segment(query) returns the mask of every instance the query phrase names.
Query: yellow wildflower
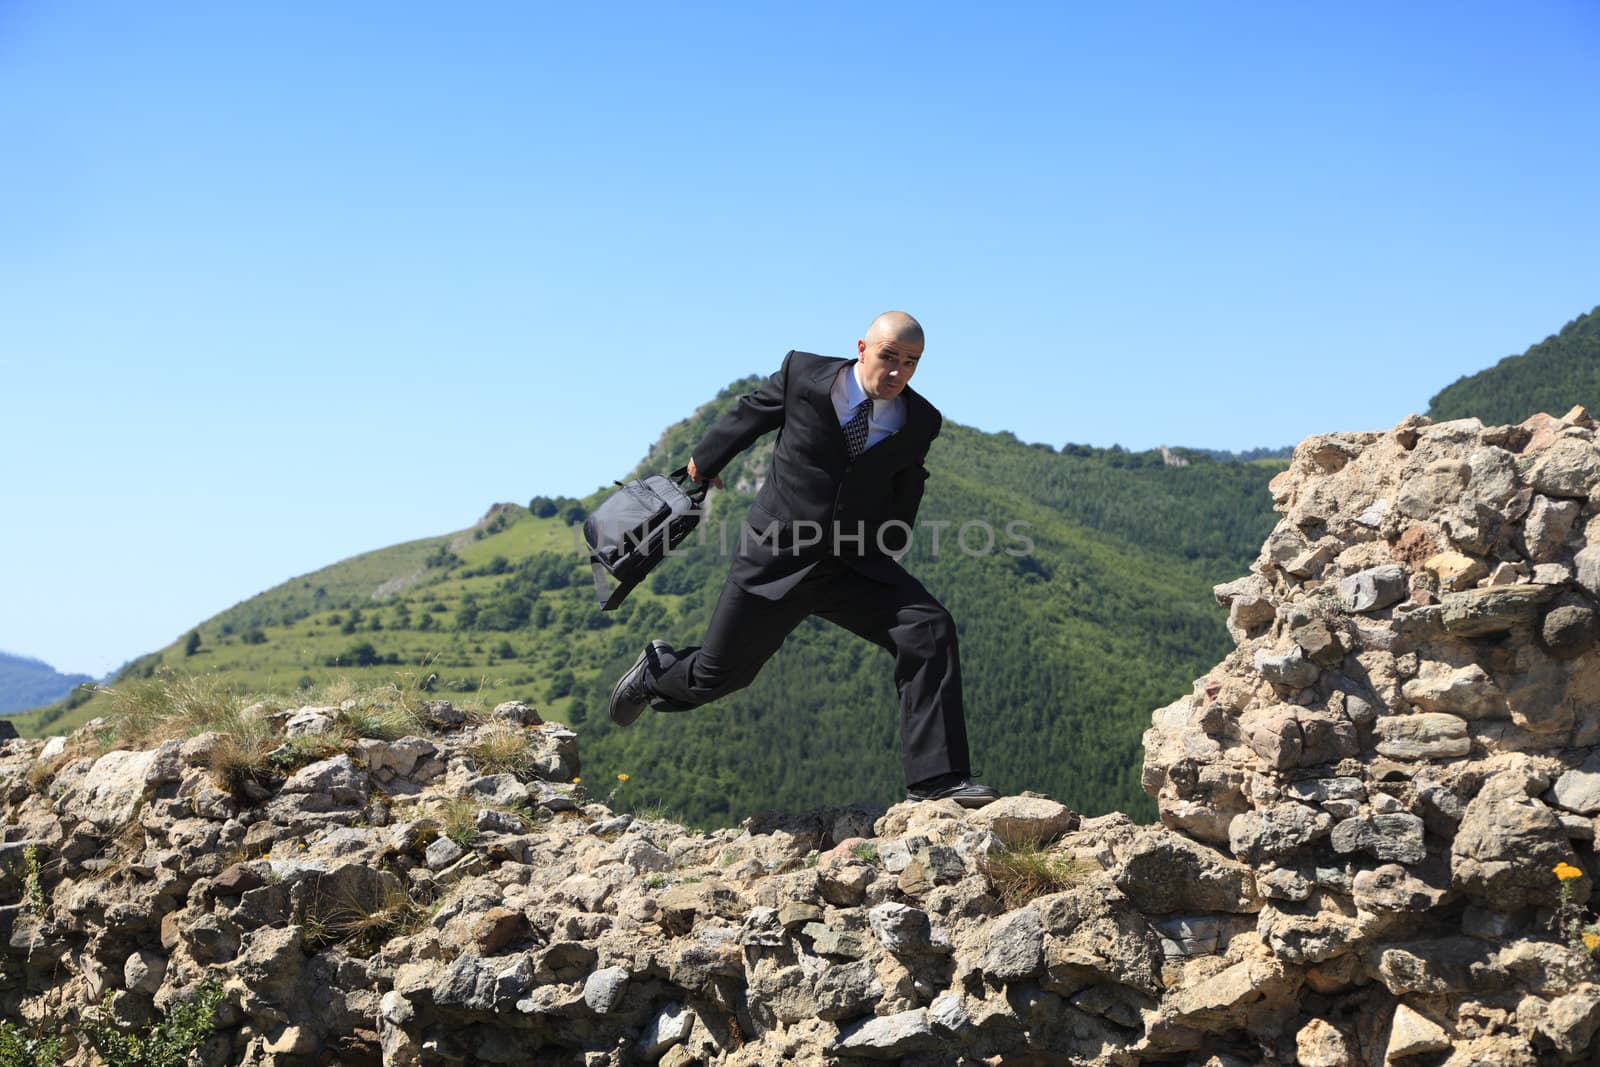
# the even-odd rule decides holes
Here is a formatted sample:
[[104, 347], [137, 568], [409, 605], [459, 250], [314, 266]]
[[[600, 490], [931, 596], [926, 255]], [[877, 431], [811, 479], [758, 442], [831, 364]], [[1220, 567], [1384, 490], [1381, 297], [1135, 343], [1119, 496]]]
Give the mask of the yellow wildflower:
[[1558, 879], [1564, 882], [1582, 877], [1583, 873], [1580, 869], [1564, 862], [1560, 862], [1552, 869]]
[[1590, 932], [1584, 932], [1582, 935], [1582, 941], [1586, 948], [1593, 950], [1600, 947], [1600, 933]]
[[581, 783], [581, 777], [575, 777], [571, 780], [571, 784], [576, 785]]
[[618, 773], [616, 777], [619, 782], [624, 782], [628, 781], [630, 776], [626, 773]]

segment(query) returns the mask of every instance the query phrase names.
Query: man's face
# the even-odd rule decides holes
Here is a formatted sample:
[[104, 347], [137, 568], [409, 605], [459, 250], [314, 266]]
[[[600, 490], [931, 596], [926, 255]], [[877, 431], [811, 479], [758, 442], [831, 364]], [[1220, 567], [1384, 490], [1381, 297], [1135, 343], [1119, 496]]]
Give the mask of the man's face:
[[858, 340], [860, 379], [867, 395], [875, 399], [889, 399], [899, 395], [913, 375], [922, 354], [923, 344], [901, 340]]

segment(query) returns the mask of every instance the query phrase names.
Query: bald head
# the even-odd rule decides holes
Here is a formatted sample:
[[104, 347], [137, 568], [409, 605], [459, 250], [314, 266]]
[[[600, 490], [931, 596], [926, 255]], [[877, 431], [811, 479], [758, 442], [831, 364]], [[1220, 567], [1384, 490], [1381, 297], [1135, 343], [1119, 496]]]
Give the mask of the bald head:
[[880, 341], [892, 341], [914, 346], [920, 351], [924, 344], [923, 330], [919, 322], [912, 316], [902, 311], [886, 311], [875, 318], [869, 327], [864, 339], [869, 346]]
[[894, 398], [905, 388], [916, 368], [924, 347], [923, 327], [911, 316], [901, 311], [887, 311], [873, 320], [864, 338], [858, 341], [857, 379], [869, 397], [885, 400]]

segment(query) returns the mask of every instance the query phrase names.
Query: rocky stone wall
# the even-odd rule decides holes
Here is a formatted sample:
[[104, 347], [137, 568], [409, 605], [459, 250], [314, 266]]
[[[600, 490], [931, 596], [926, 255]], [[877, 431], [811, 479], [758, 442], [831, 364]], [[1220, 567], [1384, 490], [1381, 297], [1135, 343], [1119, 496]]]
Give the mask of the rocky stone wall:
[[[1600, 970], [1557, 920], [1576, 917], [1592, 888], [1594, 816], [1600, 813], [1600, 707], [1593, 599], [1600, 591], [1600, 460], [1589, 419], [1580, 412], [1512, 428], [1409, 420], [1390, 432], [1312, 437], [1271, 487], [1283, 516], [1250, 576], [1217, 589], [1238, 647], [1184, 698], [1153, 714], [1143, 780], [1164, 824], [1140, 827], [1118, 813], [1084, 820], [1048, 798], [1024, 794], [969, 813], [949, 802], [754, 817], [739, 829], [707, 833], [616, 812], [583, 792], [575, 736], [513, 703], [481, 723], [438, 701], [418, 735], [392, 740], [344, 736], [340, 708], [252, 709], [292, 753], [320, 752], [275, 774], [219, 775], [226, 736], [207, 732], [146, 751], [100, 751], [93, 726], [73, 738], [4, 741], [0, 757], [0, 1016], [66, 1031], [95, 1011], [135, 1029], [213, 977], [225, 983], [217, 1030], [197, 1059], [207, 1064], [847, 1064], [1304, 1064], [1308, 1067], [1584, 1063], [1600, 1017]], [[512, 732], [528, 745], [512, 773], [492, 773], [484, 741]]]
[[1339, 1035], [1348, 1052], [1325, 1062], [1375, 1064], [1415, 1056], [1453, 1064], [1589, 1062], [1588, 1044], [1600, 1019], [1600, 989], [1589, 953], [1568, 951], [1582, 931], [1557, 930], [1564, 891], [1567, 918], [1577, 918], [1597, 872], [1593, 847], [1600, 792], [1600, 656], [1594, 649], [1600, 578], [1600, 459], [1592, 421], [1579, 409], [1559, 420], [1542, 414], [1517, 427], [1408, 419], [1389, 433], [1327, 434], [1306, 440], [1271, 487], [1281, 519], [1248, 577], [1217, 588], [1237, 648], [1185, 698], [1157, 712], [1146, 740], [1144, 786], [1158, 801], [1163, 822], [1250, 865], [1264, 902], [1250, 935], [1303, 982], [1304, 1034]]

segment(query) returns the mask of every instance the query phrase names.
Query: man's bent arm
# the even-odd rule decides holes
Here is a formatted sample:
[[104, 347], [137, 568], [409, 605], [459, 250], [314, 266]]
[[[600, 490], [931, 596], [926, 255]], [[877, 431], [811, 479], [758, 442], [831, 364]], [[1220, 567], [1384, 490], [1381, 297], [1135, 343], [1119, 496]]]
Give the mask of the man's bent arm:
[[[907, 531], [914, 527], [929, 472], [922, 462], [902, 470], [894, 476], [891, 487], [890, 519], [903, 523]], [[900, 555], [909, 549], [912, 538], [909, 532], [903, 535], [885, 530], [884, 548], [893, 554]], [[942, 417], [938, 417], [931, 439], [942, 431]]]
[[726, 464], [764, 434], [779, 427], [784, 422], [784, 399], [787, 373], [793, 351], [786, 356], [781, 368], [756, 390], [740, 398], [735, 408], [716, 423], [694, 447], [691, 453], [698, 481], [714, 479]]

